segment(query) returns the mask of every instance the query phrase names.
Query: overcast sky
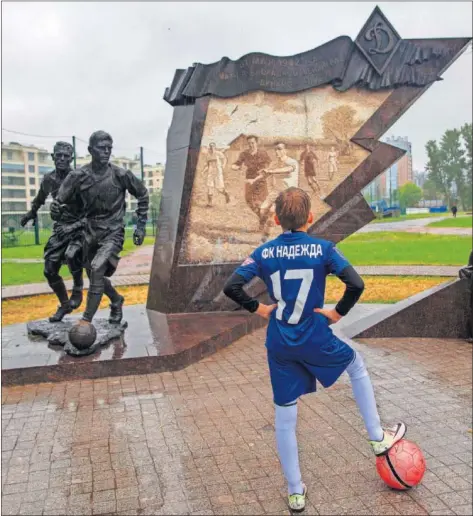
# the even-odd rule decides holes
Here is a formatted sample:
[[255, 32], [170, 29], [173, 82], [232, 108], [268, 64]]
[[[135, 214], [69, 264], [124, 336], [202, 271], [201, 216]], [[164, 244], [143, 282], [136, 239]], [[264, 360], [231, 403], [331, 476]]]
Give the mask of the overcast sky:
[[[2, 2], [2, 87], [3, 128], [40, 135], [63, 136], [75, 135], [85, 140], [94, 130], [103, 129], [111, 133], [115, 142], [114, 155], [134, 155], [141, 144], [145, 149], [145, 162], [165, 161], [165, 140], [173, 109], [162, 98], [165, 88], [170, 85], [176, 68], [186, 68], [195, 62], [212, 63], [224, 56], [236, 59], [247, 53], [258, 51], [280, 56], [296, 54], [316, 47], [340, 35], [347, 35], [354, 39], [376, 4], [368, 2], [340, 3], [272, 3], [180, 3], [8, 3]], [[457, 127], [472, 120], [472, 55], [470, 50], [460, 57], [444, 75], [444, 81], [433, 85], [386, 135], [409, 136], [413, 146], [414, 169], [423, 170], [426, 157], [424, 147], [428, 139], [438, 139], [446, 129]], [[472, 35], [472, 3], [438, 2], [380, 2], [379, 6], [403, 38], [463, 37]], [[56, 138], [34, 138], [2, 132], [2, 141], [16, 141], [50, 146]], [[86, 153], [86, 145], [80, 144], [78, 151]]]

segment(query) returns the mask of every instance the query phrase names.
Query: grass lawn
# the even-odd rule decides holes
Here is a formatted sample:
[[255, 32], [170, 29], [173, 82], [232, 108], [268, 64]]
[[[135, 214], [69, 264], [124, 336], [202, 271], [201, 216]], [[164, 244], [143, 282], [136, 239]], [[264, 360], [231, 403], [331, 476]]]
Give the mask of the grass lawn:
[[[366, 303], [394, 303], [415, 294], [451, 279], [452, 278], [428, 277], [422, 277], [364, 276], [365, 290], [360, 301]], [[7, 300], [2, 301], [2, 326], [24, 322], [49, 316], [56, 310], [57, 300], [54, 295], [41, 295], [24, 298]], [[148, 285], [139, 286], [119, 287], [120, 293], [126, 297], [126, 305], [141, 304], [147, 303]], [[334, 277], [328, 277], [326, 291], [326, 303], [336, 303], [342, 296], [345, 288], [342, 282]], [[109, 301], [104, 296], [100, 308], [107, 308]], [[85, 310], [85, 297], [79, 311]]]
[[353, 265], [445, 265], [460, 266], [466, 264], [471, 248], [471, 236], [421, 234], [417, 233], [387, 232], [365, 233], [353, 235], [341, 242], [338, 246]]
[[440, 221], [433, 222], [429, 224], [428, 223], [428, 227], [444, 227], [446, 228], [451, 227], [468, 228], [472, 228], [472, 222], [473, 220], [471, 216], [467, 216], [459, 217], [455, 218], [451, 217]]
[[402, 215], [398, 217], [378, 219], [373, 220], [371, 223], [372, 224], [391, 222], [420, 219], [429, 218], [433, 218], [441, 216], [447, 217], [450, 213], [417, 213], [419, 214], [414, 214]]
[[[42, 259], [43, 257], [45, 243], [40, 245], [34, 245], [2, 248], [2, 259]], [[131, 234], [127, 235], [124, 244], [124, 248], [120, 256], [125, 256], [137, 248], [133, 243]], [[152, 245], [156, 238], [152, 236], [146, 236], [143, 245]]]
[[[465, 265], [471, 250], [471, 237], [467, 236], [393, 232], [381, 232], [377, 233], [364, 233], [351, 236], [338, 245], [352, 265], [445, 265], [460, 266]], [[15, 285], [30, 283], [44, 282], [42, 263], [2, 263], [2, 286]], [[4, 250], [3, 258], [40, 258], [42, 254], [42, 247], [35, 245], [36, 251], [29, 251], [21, 256], [10, 256], [4, 251], [23, 250], [31, 248], [12, 248]], [[126, 238], [123, 256], [136, 249], [131, 239]], [[67, 267], [62, 267], [64, 278], [69, 278]], [[145, 244], [153, 244], [153, 237], [146, 237]]]
[[[31, 283], [37, 283], [46, 281], [43, 274], [44, 267], [42, 263], [2, 263], [1, 267], [2, 277], [2, 287], [7, 286], [19, 285]], [[66, 266], [61, 267], [61, 274], [64, 279], [70, 279], [70, 275]]]
[[[31, 283], [38, 283], [46, 281], [43, 274], [43, 263], [2, 263], [1, 269], [2, 273], [2, 286], [10, 286]], [[19, 258], [41, 259], [43, 255], [43, 250], [44, 246], [29, 246], [23, 247], [9, 248], [2, 250], [2, 258], [21, 259]], [[123, 257], [137, 249], [130, 238], [127, 238], [121, 256]], [[66, 265], [63, 265], [60, 273], [64, 280], [72, 278]], [[152, 245], [154, 242], [154, 237], [145, 237], [144, 245]]]

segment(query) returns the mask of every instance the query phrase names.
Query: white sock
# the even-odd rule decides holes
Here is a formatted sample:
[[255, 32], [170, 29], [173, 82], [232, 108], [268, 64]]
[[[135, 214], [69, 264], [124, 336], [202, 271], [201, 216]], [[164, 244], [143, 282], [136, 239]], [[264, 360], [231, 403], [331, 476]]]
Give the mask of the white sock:
[[288, 492], [290, 495], [296, 493], [303, 494], [303, 489], [300, 469], [299, 465], [298, 448], [296, 435], [297, 413], [297, 404], [295, 403], [289, 406], [275, 406], [275, 421], [276, 437], [278, 452], [284, 475], [288, 483]]
[[351, 381], [354, 397], [363, 419], [370, 440], [377, 441], [381, 441], [384, 436], [384, 432], [381, 426], [372, 385], [369, 375], [363, 360], [360, 354], [356, 352], [355, 358], [351, 364], [346, 369]]

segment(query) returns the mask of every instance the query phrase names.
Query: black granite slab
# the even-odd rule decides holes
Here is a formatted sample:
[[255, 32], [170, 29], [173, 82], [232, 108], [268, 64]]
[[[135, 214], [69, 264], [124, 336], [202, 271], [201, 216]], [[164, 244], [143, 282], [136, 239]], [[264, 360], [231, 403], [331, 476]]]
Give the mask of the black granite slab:
[[[313, 54], [300, 55], [301, 61], [262, 55], [252, 54], [234, 62], [224, 58], [218, 64], [193, 66], [186, 71], [178, 71], [171, 87], [166, 94], [166, 100], [174, 106], [174, 116], [168, 135], [168, 154], [163, 187], [163, 197], [157, 222], [159, 237], [155, 245], [147, 308], [164, 313], [190, 313], [202, 311], [217, 312], [235, 307], [222, 294], [223, 283], [239, 263], [223, 263], [191, 265], [178, 263], [196, 170], [197, 160], [211, 94], [227, 98], [252, 90], [254, 83], [236, 80], [235, 66], [247, 71], [251, 75], [264, 66], [278, 70], [285, 67], [294, 71], [301, 67], [309, 74], [313, 72], [316, 85], [320, 85], [317, 78], [320, 73], [302, 64], [308, 59], [315, 59], [319, 53], [313, 50]], [[406, 151], [377, 141], [466, 48], [470, 38], [401, 41], [381, 76], [353, 43], [344, 73], [344, 85], [338, 85], [343, 90], [353, 86], [376, 90], [394, 87], [393, 91], [368, 121], [360, 128], [351, 141], [369, 151], [369, 156], [324, 200], [331, 209], [310, 228], [309, 233], [337, 243], [360, 229], [375, 217], [360, 191], [401, 157]], [[330, 53], [330, 48], [341, 47], [346, 44], [346, 38], [339, 38], [321, 47], [320, 55]], [[265, 91], [299, 92], [295, 86], [280, 88], [269, 85], [256, 88]], [[331, 66], [324, 66], [327, 73], [330, 68], [339, 77], [338, 63], [335, 59]], [[254, 287], [261, 295], [265, 289], [257, 282]], [[380, 12], [374, 10], [372, 18], [379, 21]], [[404, 52], [401, 61], [396, 56], [398, 51]], [[335, 76], [333, 84], [338, 84]]]
[[[176, 314], [164, 314], [147, 310], [144, 305], [125, 307], [124, 314], [129, 325], [122, 337], [113, 340], [91, 355], [78, 357], [69, 356], [61, 346], [50, 346], [44, 338], [29, 338], [26, 324], [11, 325], [2, 329], [2, 385], [7, 385], [95, 378], [178, 370], [211, 354], [252, 331], [265, 325], [266, 321], [260, 317], [241, 311], [212, 313]], [[98, 312], [98, 317], [106, 317], [108, 311]], [[78, 317], [67, 317], [74, 320]]]
[[457, 279], [434, 287], [376, 312], [371, 315], [344, 328], [344, 334], [351, 338], [446, 338], [463, 339], [467, 337], [467, 323], [471, 313], [469, 297], [468, 280]]
[[460, 51], [466, 48], [471, 38], [403, 39], [377, 6], [354, 41], [349, 36], [341, 36], [311, 50], [290, 56], [275, 56], [258, 52], [249, 53], [234, 61], [224, 56], [217, 62], [209, 64], [195, 63], [185, 70], [177, 70], [170, 87], [165, 90], [164, 99], [173, 106], [185, 105], [205, 96], [212, 95], [223, 98], [230, 98], [255, 90], [283, 93], [291, 93], [329, 84], [339, 91], [345, 91], [356, 86], [373, 91], [408, 86], [424, 89], [439, 79], [445, 68], [454, 61]]

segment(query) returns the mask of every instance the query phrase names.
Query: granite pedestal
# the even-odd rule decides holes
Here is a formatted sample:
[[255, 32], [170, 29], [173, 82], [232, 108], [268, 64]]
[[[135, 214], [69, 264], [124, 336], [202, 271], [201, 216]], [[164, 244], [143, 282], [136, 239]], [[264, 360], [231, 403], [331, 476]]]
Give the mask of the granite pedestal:
[[[114, 339], [91, 355], [79, 357], [71, 357], [65, 352], [63, 347], [50, 345], [44, 338], [29, 337], [26, 324], [20, 324], [8, 326], [2, 330], [2, 385], [8, 385], [81, 379], [89, 379], [111, 376], [152, 373], [167, 371], [178, 370], [211, 354], [257, 328], [266, 324], [265, 320], [242, 311], [214, 313], [202, 323], [204, 314], [173, 314], [167, 315], [147, 310], [143, 304], [124, 308], [124, 316], [129, 325], [123, 336]], [[108, 310], [98, 311], [97, 318], [107, 317]], [[76, 320], [78, 316], [65, 317], [65, 320]]]
[[469, 296], [468, 279], [457, 279], [436, 286], [392, 305], [367, 317], [357, 321], [345, 328], [345, 334], [352, 338], [426, 338], [449, 339], [466, 339], [468, 319], [472, 317]]
[[[167, 313], [170, 321], [177, 317], [192, 318], [195, 313], [202, 326], [209, 327], [237, 306], [222, 294], [224, 283], [234, 270], [263, 242], [276, 237], [280, 229], [271, 226], [266, 207], [272, 195], [296, 183], [311, 199], [314, 222], [308, 233], [338, 243], [375, 218], [362, 190], [405, 154], [405, 150], [379, 141], [388, 130], [469, 46], [470, 38], [403, 39], [377, 6], [354, 40], [347, 36], [341, 36], [312, 49], [293, 56], [278, 56], [253, 52], [234, 60], [225, 57], [211, 64], [196, 63], [185, 69], [178, 69], [163, 98], [173, 108], [172, 122], [168, 130], [166, 162], [147, 304], [149, 312]], [[264, 296], [267, 288], [261, 281], [254, 281], [247, 290], [254, 297]], [[283, 165], [289, 169], [283, 185], [270, 176]]]

